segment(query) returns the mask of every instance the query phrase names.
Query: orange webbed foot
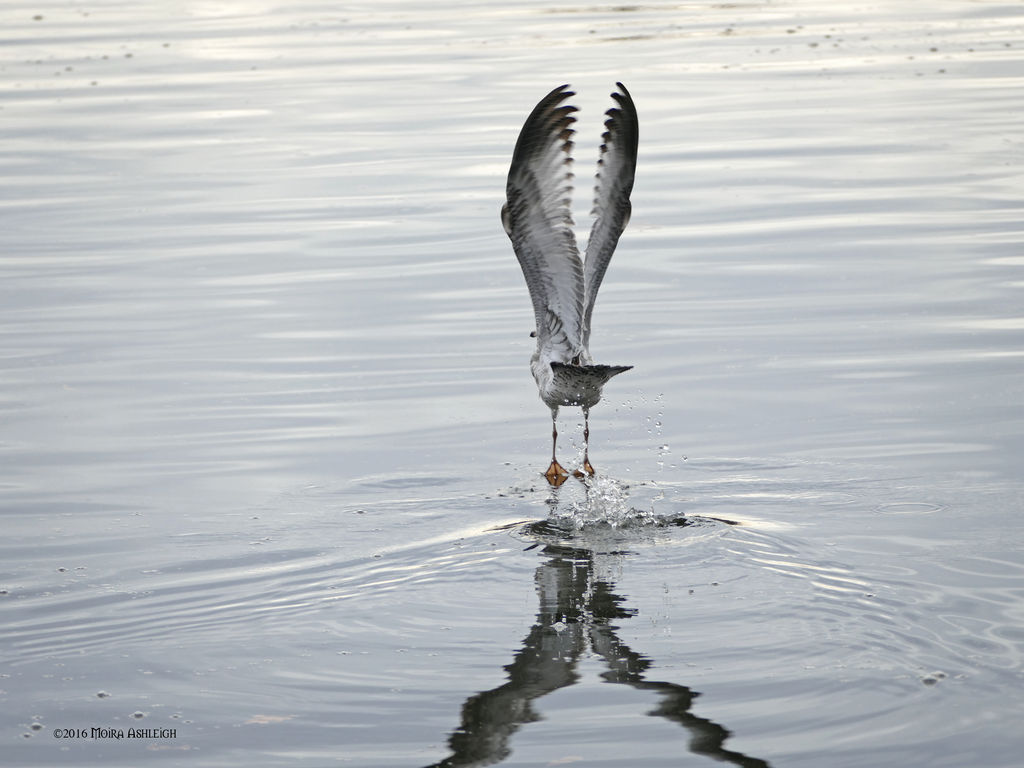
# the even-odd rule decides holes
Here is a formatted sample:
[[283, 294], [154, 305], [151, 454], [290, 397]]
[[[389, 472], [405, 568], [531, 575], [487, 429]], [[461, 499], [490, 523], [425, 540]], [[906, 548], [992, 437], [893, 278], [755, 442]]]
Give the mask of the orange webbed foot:
[[576, 477], [582, 479], [588, 476], [594, 476], [596, 472], [592, 465], [590, 463], [588, 459], [585, 459], [583, 465], [582, 470], [575, 470], [572, 474]]
[[569, 475], [568, 473], [554, 458], [544, 475], [550, 485], [557, 487], [561, 486], [565, 482]]

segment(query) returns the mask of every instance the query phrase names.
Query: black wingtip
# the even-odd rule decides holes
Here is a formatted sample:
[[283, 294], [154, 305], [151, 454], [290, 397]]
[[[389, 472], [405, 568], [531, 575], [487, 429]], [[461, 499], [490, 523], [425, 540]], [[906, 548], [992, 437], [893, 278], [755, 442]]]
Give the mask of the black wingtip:
[[562, 151], [568, 155], [572, 149], [571, 138], [575, 131], [572, 127], [576, 120], [574, 114], [577, 108], [564, 102], [575, 94], [570, 89], [567, 83], [555, 88], [538, 102], [524, 123], [521, 130], [513, 152], [513, 165], [524, 162], [537, 146], [547, 146], [552, 136], [557, 136], [562, 142]]
[[622, 82], [617, 82], [616, 84], [620, 92], [614, 92], [610, 95], [616, 103], [625, 110], [635, 113], [635, 105], [629, 92]]
[[546, 101], [557, 97], [558, 99], [571, 97], [576, 95], [574, 91], [570, 90], [571, 88], [570, 84], [566, 83], [553, 88], [542, 101]]

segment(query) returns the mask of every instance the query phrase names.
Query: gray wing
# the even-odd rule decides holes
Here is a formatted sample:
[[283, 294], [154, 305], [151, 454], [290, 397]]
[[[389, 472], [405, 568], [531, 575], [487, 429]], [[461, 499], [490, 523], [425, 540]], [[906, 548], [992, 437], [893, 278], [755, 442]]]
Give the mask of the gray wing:
[[502, 210], [502, 221], [523, 271], [534, 309], [538, 340], [541, 345], [552, 344], [570, 358], [579, 353], [582, 341], [582, 320], [584, 297], [583, 267], [573, 230], [570, 202], [572, 186], [571, 155], [575, 108], [562, 103], [575, 94], [565, 84], [555, 89], [539, 102], [524, 124], [515, 147], [507, 182], [507, 201]]
[[599, 161], [593, 213], [595, 218], [587, 243], [584, 273], [585, 295], [583, 333], [583, 345], [589, 344], [592, 312], [601, 283], [620, 236], [629, 222], [631, 211], [629, 198], [634, 182], [638, 144], [638, 118], [632, 98], [622, 83], [615, 83], [620, 91], [610, 94], [618, 106], [608, 110]]

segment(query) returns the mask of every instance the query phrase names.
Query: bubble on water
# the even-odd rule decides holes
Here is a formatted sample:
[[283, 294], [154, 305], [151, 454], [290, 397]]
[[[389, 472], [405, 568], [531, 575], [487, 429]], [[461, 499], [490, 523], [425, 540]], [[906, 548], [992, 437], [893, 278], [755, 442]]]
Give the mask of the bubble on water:
[[947, 678], [947, 673], [942, 671], [936, 671], [920, 676], [921, 682], [925, 685], [932, 686]]

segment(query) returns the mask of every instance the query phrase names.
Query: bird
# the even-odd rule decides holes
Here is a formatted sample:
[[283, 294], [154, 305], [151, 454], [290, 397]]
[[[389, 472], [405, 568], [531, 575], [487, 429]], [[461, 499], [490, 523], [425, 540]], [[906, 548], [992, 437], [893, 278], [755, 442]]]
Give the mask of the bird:
[[506, 200], [501, 210], [501, 220], [524, 275], [534, 310], [536, 346], [530, 365], [542, 401], [550, 408], [552, 419], [552, 458], [544, 476], [552, 486], [560, 486], [570, 475], [557, 460], [557, 418], [560, 407], [581, 407], [585, 419], [583, 468], [572, 473], [579, 479], [596, 473], [589, 459], [589, 411], [601, 399], [603, 386], [612, 378], [634, 366], [595, 364], [589, 350], [592, 315], [598, 292], [612, 256], [631, 215], [630, 195], [634, 182], [638, 144], [638, 119], [633, 99], [621, 81], [611, 96], [616, 105], [606, 111], [594, 193], [593, 220], [583, 258], [577, 245], [571, 209], [573, 139], [576, 107], [564, 103], [576, 94], [567, 84], [558, 86], [541, 99], [525, 121], [515, 146], [507, 179]]

